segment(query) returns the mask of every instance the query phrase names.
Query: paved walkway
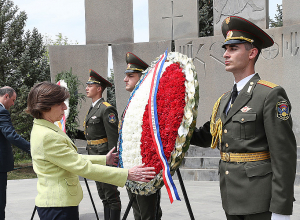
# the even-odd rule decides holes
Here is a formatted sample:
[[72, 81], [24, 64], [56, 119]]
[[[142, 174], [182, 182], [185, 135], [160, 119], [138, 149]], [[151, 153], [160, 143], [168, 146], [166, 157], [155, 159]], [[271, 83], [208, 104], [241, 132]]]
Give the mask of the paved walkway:
[[[216, 220], [225, 219], [225, 217], [221, 204], [218, 182], [202, 181], [186, 181], [184, 182], [194, 215], [196, 220]], [[26, 180], [8, 180], [8, 189], [6, 213], [6, 220], [30, 220], [34, 206], [34, 199], [37, 193], [36, 188], [37, 179], [30, 179]], [[175, 180], [176, 186], [180, 194], [182, 201], [176, 201], [172, 204], [170, 204], [167, 193], [164, 186], [162, 189], [161, 208], [162, 206], [163, 215], [162, 219], [165, 220], [175, 219], [186, 220], [190, 219], [180, 187], [179, 182]], [[84, 197], [79, 207], [80, 215], [80, 220], [92, 220], [96, 219], [88, 193], [84, 181], [80, 181], [84, 192]], [[98, 210], [99, 219], [103, 219], [103, 210], [100, 199], [98, 197], [94, 181], [88, 181], [95, 202]], [[300, 220], [300, 187], [295, 185], [295, 197], [297, 201], [294, 204], [294, 214], [291, 218], [291, 220]], [[127, 195], [126, 188], [120, 188], [121, 200], [123, 205], [122, 212], [122, 218], [129, 201]], [[133, 220], [132, 209], [128, 216], [127, 220]], [[36, 212], [34, 219], [38, 220], [39, 218]]]

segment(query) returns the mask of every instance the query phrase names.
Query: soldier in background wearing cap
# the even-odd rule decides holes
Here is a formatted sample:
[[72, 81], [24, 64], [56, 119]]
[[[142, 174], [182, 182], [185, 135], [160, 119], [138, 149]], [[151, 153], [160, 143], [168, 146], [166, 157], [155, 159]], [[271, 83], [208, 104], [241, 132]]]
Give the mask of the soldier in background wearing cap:
[[[135, 220], [153, 220], [153, 219], [160, 220], [162, 215], [161, 208], [159, 204], [158, 218], [156, 219], [156, 211], [158, 198], [161, 196], [159, 191], [149, 196], [145, 196], [139, 195], [133, 193], [127, 189], [128, 194], [129, 198], [135, 197], [132, 205], [133, 209], [133, 212]], [[126, 55], [127, 68], [125, 72], [126, 75], [123, 81], [127, 84], [125, 88], [128, 92], [132, 92], [143, 73], [143, 71], [148, 68], [148, 64], [132, 53], [128, 52]]]
[[[92, 99], [92, 105], [85, 118], [84, 123], [84, 131], [87, 142], [87, 150], [89, 155], [106, 155], [113, 147], [117, 147], [118, 133], [118, 118], [117, 111], [115, 108], [105, 101], [102, 95], [106, 87], [110, 87], [113, 85], [108, 81], [106, 80], [93, 70], [90, 70], [90, 77], [87, 83], [86, 91], [87, 97]], [[97, 189], [104, 206], [104, 220], [119, 220], [120, 218], [121, 207], [120, 194], [116, 186], [100, 182], [96, 182]]]
[[[254, 24], [247, 20], [240, 17], [230, 16], [222, 22], [222, 31], [225, 38], [224, 48], [225, 68], [227, 72], [232, 72], [235, 79], [234, 88], [222, 95], [216, 103], [212, 114], [210, 131], [213, 138], [211, 146], [220, 148], [221, 158], [219, 166], [221, 195], [222, 203], [227, 219], [232, 220], [289, 220], [292, 213], [294, 197], [294, 184], [296, 169], [296, 141], [292, 129], [291, 104], [284, 89], [276, 84], [262, 80], [255, 70], [255, 63], [262, 49], [272, 46], [274, 42], [270, 36]], [[203, 128], [195, 130], [191, 143], [204, 147], [210, 146], [203, 139]]]

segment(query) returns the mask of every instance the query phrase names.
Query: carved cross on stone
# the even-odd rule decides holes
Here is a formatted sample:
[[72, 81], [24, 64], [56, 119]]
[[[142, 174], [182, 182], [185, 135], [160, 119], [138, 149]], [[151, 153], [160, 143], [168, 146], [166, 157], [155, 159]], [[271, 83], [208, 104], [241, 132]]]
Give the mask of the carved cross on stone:
[[172, 9], [172, 16], [170, 17], [162, 17], [162, 19], [166, 19], [171, 18], [172, 20], [172, 26], [171, 33], [172, 31], [171, 35], [172, 45], [171, 51], [173, 52], [175, 51], [174, 36], [174, 23], [173, 25], [174, 18], [179, 17], [183, 17], [183, 15], [180, 15], [174, 16], [174, 9], [173, 7], [174, 3], [175, 2], [171, 1]]

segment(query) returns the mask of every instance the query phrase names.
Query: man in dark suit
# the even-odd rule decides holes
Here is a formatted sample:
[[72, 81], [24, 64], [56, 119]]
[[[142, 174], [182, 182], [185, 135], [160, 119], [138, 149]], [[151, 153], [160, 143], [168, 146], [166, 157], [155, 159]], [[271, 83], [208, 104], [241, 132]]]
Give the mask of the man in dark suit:
[[[89, 155], [106, 155], [113, 147], [117, 147], [118, 135], [118, 119], [117, 110], [107, 102], [106, 103], [102, 95], [106, 87], [112, 87], [111, 83], [92, 70], [90, 70], [90, 75], [86, 89], [87, 97], [92, 99], [92, 105], [84, 120], [84, 131], [87, 142], [87, 150]], [[98, 193], [104, 205], [104, 220], [119, 220], [120, 218], [121, 207], [120, 194], [116, 186], [100, 182], [96, 182]]]
[[[151, 220], [153, 219], [160, 220], [162, 216], [162, 211], [160, 205], [158, 207], [158, 218], [156, 218], [156, 211], [158, 198], [160, 197], [160, 192], [158, 191], [155, 193], [148, 196], [140, 195], [131, 192], [129, 188], [127, 191], [130, 199], [134, 196], [133, 204], [132, 202], [133, 212], [135, 220]], [[142, 75], [144, 70], [148, 69], [148, 64], [146, 63], [133, 53], [129, 52], [126, 55], [127, 68], [125, 72], [126, 75], [123, 81], [127, 84], [125, 88], [128, 92], [132, 92], [140, 79]]]
[[[210, 131], [213, 140], [211, 144], [211, 148], [219, 147], [221, 158], [219, 166], [221, 196], [223, 208], [228, 220], [289, 220], [292, 213], [294, 197], [294, 184], [296, 169], [296, 140], [292, 129], [291, 104], [284, 89], [279, 85], [260, 79], [254, 68], [261, 49], [272, 46], [274, 42], [270, 36], [254, 24], [247, 20], [236, 16], [230, 16], [222, 22], [222, 30], [225, 40], [223, 45], [226, 71], [232, 72], [235, 80], [233, 89], [221, 96], [215, 104], [211, 118]], [[195, 130], [191, 143], [204, 147], [208, 147], [205, 137], [210, 136], [202, 133], [207, 127], [207, 123], [204, 127]]]
[[16, 133], [11, 121], [10, 115], [8, 111], [11, 106], [14, 105], [17, 96], [15, 90], [7, 86], [0, 88], [0, 220], [4, 220], [5, 218], [6, 195], [7, 181], [7, 172], [8, 172], [14, 169], [14, 162], [12, 149], [11, 144], [12, 144], [29, 153], [30, 153], [30, 143], [24, 139]]

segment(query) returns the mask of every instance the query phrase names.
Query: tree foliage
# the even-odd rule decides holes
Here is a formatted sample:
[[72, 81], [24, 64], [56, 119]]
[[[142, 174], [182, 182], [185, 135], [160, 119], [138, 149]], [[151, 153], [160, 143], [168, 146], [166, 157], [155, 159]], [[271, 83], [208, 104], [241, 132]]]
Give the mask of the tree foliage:
[[68, 90], [70, 94], [69, 103], [69, 115], [66, 121], [66, 132], [69, 137], [73, 140], [75, 139], [77, 132], [77, 128], [79, 127], [78, 112], [79, 114], [78, 107], [78, 103], [81, 107], [82, 101], [83, 100], [85, 100], [85, 95], [81, 93], [77, 92], [80, 85], [82, 85], [82, 81], [81, 83], [77, 76], [72, 74], [72, 69], [69, 70], [71, 71], [60, 72], [62, 73], [57, 74], [55, 78], [55, 82], [57, 82], [60, 80], [64, 80], [67, 84]]
[[46, 48], [45, 57], [47, 58], [48, 62], [50, 62], [49, 59], [49, 51], [48, 46], [51, 45], [56, 45], [54, 46], [63, 45], [67, 45], [78, 44], [77, 40], [74, 44], [72, 41], [69, 41], [68, 37], [62, 35], [62, 33], [58, 33], [60, 34], [56, 35], [56, 39], [54, 40], [49, 36], [48, 35], [44, 36], [44, 42], [47, 47]]
[[58, 33], [60, 34], [56, 35], [56, 39], [54, 40], [52, 40], [52, 38], [46, 35], [44, 38], [45, 44], [48, 45], [67, 45], [78, 44], [77, 40], [74, 44], [72, 41], [69, 41], [68, 37], [62, 35], [62, 33]]
[[209, 36], [213, 36], [213, 0], [199, 0], [199, 37]]
[[[27, 106], [27, 96], [31, 88], [36, 82], [41, 81], [50, 80], [50, 67], [44, 55], [46, 50], [41, 33], [40, 35], [35, 27], [32, 32], [28, 30], [26, 33], [24, 29], [27, 18], [25, 11], [18, 12], [18, 7], [10, 0], [0, 0], [0, 87], [5, 86], [9, 86], [15, 89], [18, 96], [14, 106], [11, 110], [11, 116], [12, 122], [17, 132], [22, 135], [28, 141], [32, 125], [32, 117], [24, 113], [23, 111]], [[14, 152], [22, 157], [22, 153], [19, 154], [15, 147]]]
[[271, 28], [275, 27], [279, 27], [283, 26], [283, 22], [282, 9], [282, 3], [281, 5], [277, 4], [277, 14], [275, 14], [274, 20], [270, 18], [269, 20], [269, 24]]
[[0, 3], [0, 73], [0, 86], [8, 85], [14, 88], [17, 92], [22, 85], [26, 85], [27, 87], [31, 87], [38, 81], [50, 80], [50, 68], [44, 55], [46, 51], [42, 36], [38, 32], [35, 27], [32, 32], [28, 31], [24, 34], [24, 29], [27, 16], [24, 11], [18, 12], [18, 7], [14, 5], [12, 1], [8, 0], [1, 0]]

